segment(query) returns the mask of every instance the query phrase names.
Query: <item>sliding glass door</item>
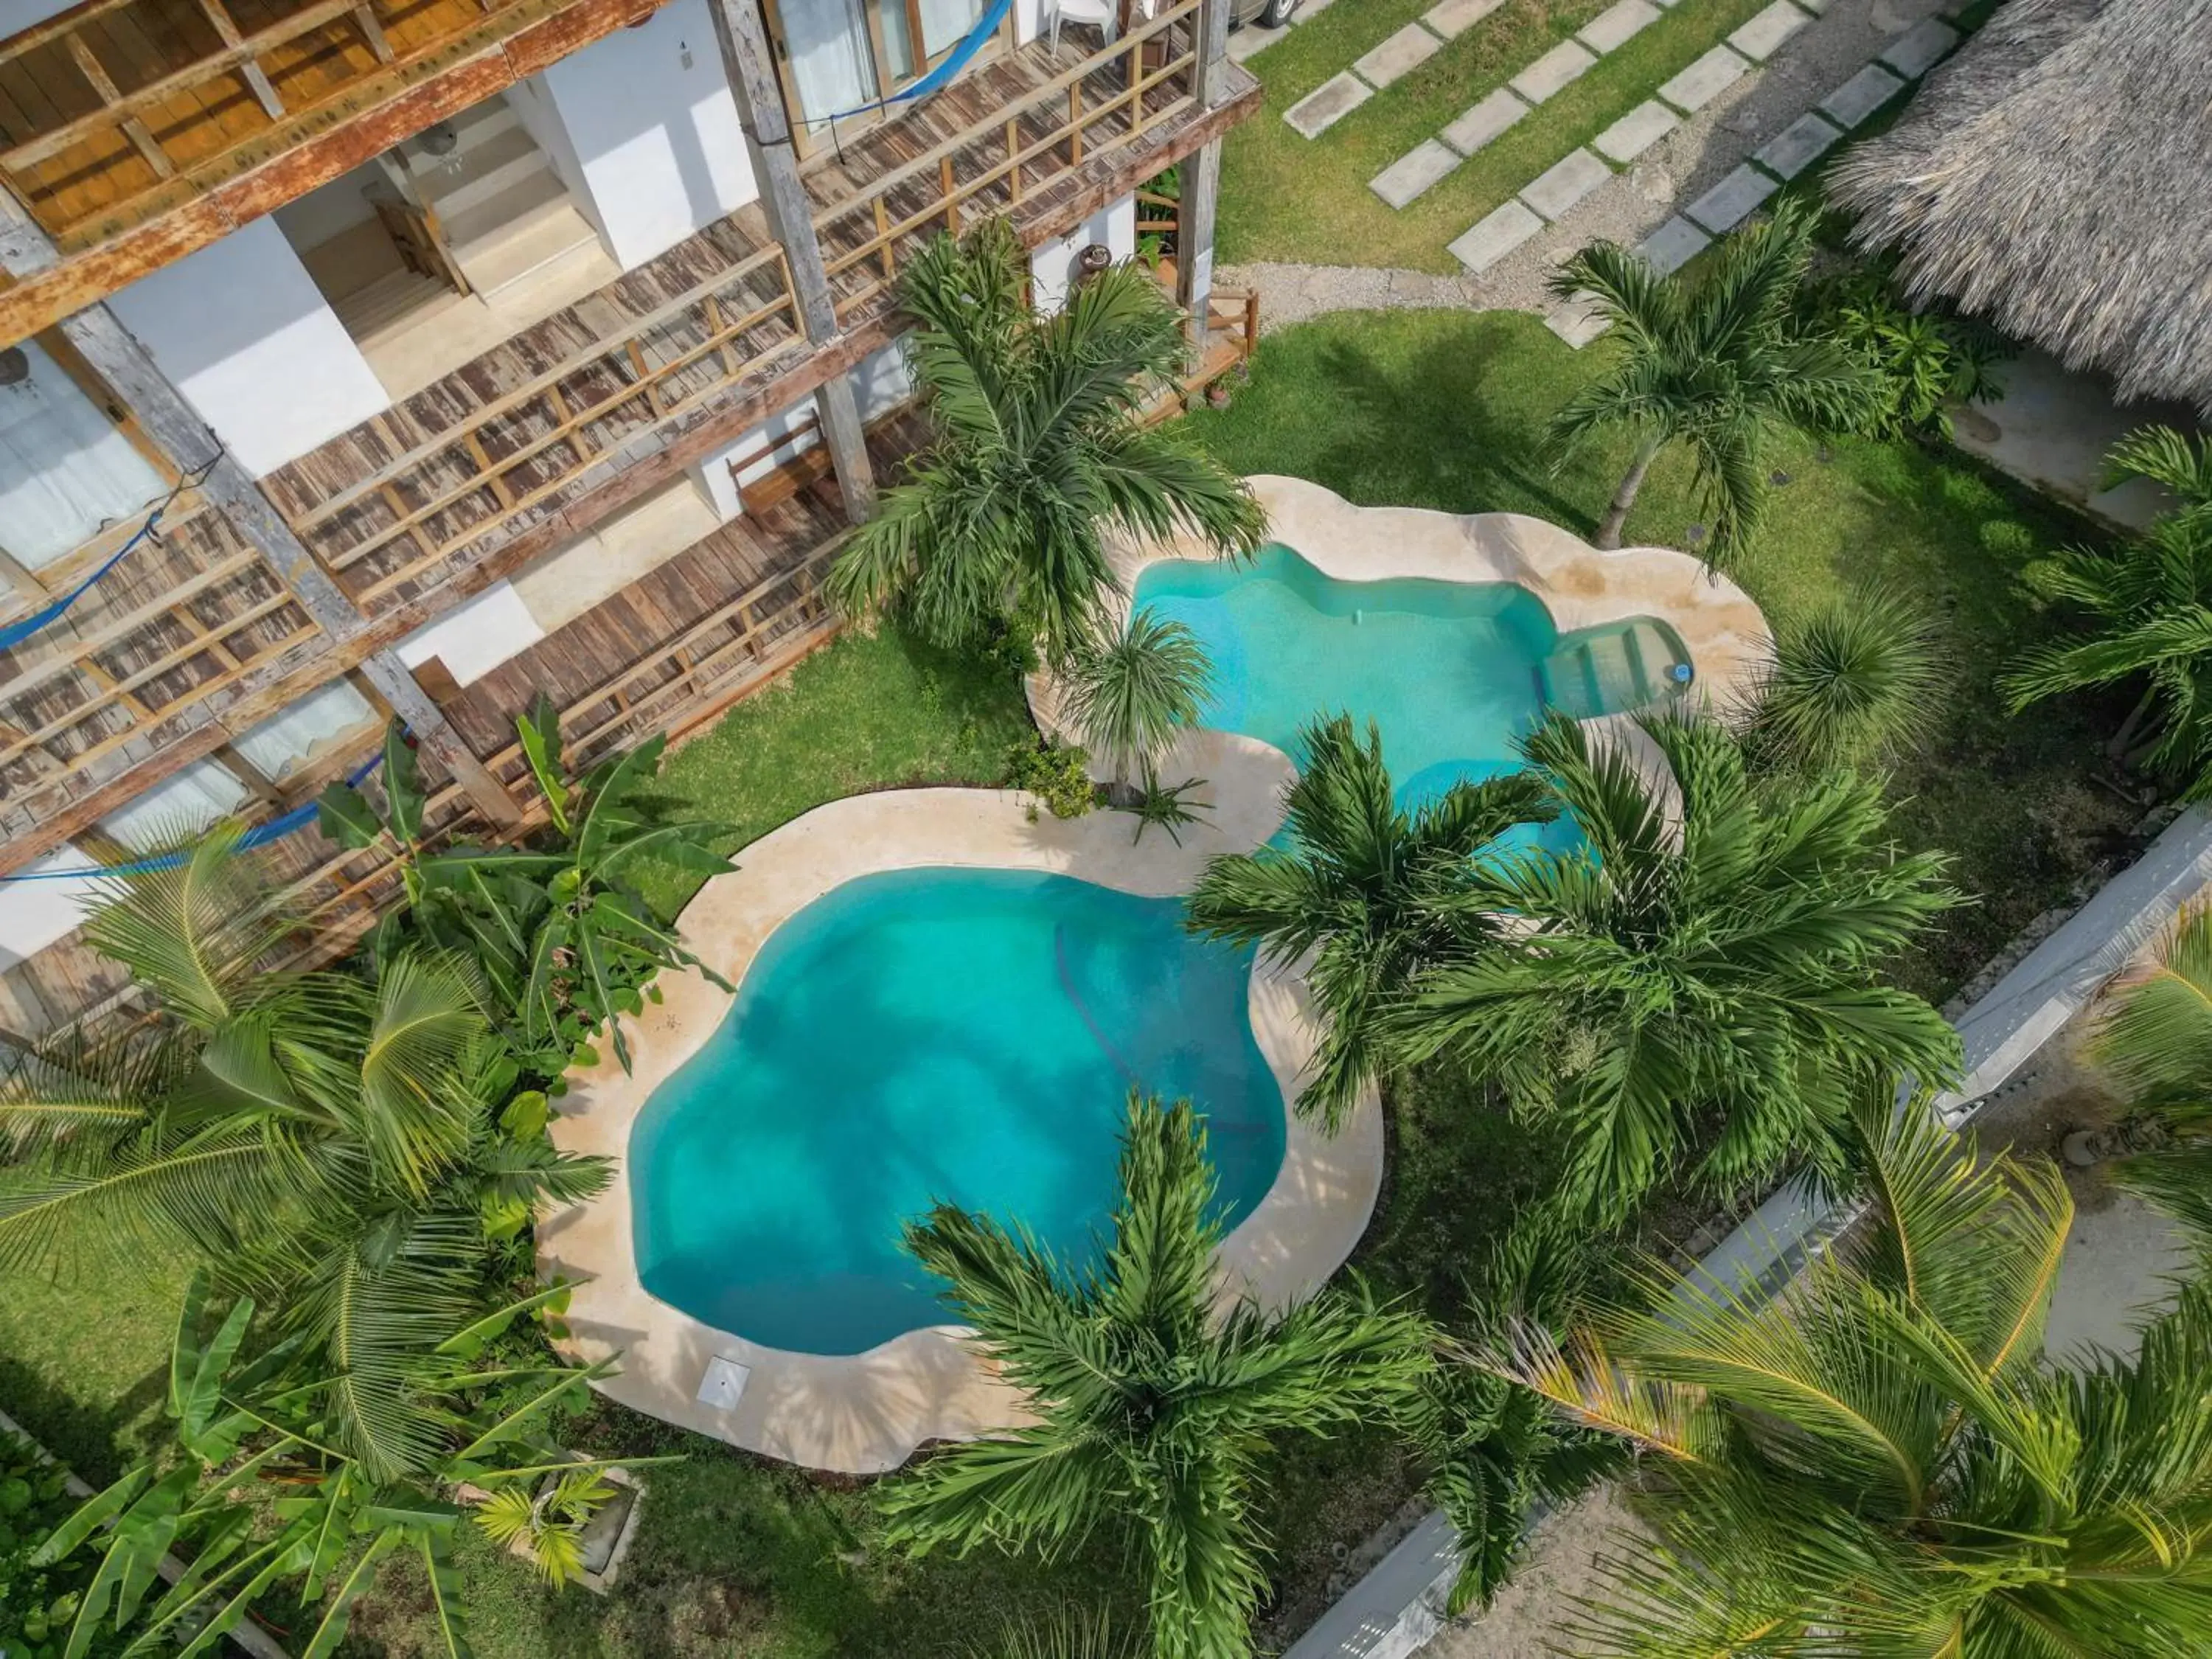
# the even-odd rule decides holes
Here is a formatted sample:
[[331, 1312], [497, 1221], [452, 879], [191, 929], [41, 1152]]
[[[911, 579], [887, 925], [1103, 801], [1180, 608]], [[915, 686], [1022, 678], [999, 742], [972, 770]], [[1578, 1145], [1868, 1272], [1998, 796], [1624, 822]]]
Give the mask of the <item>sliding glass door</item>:
[[816, 149], [830, 143], [833, 122], [841, 135], [883, 112], [872, 108], [925, 75], [973, 30], [985, 11], [986, 0], [766, 0], [768, 16], [803, 149]]

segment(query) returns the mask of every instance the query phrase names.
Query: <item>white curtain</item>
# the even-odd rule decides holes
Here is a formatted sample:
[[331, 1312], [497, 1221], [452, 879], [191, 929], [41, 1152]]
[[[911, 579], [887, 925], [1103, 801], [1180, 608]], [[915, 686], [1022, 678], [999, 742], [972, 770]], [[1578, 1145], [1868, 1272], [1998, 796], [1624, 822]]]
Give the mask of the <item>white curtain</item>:
[[793, 75], [805, 118], [811, 123], [871, 102], [878, 96], [866, 27], [859, 0], [781, 0], [777, 11], [783, 26]]
[[27, 568], [40, 569], [70, 553], [106, 523], [135, 516], [163, 495], [168, 487], [159, 473], [39, 345], [27, 340], [20, 346], [31, 365], [28, 378], [0, 388], [0, 546]]
[[253, 726], [234, 741], [236, 751], [268, 781], [277, 781], [331, 741], [377, 724], [376, 710], [350, 684], [340, 679], [326, 684]]
[[982, 14], [982, 0], [918, 0], [922, 22], [926, 55], [933, 58], [956, 43], [973, 27]]

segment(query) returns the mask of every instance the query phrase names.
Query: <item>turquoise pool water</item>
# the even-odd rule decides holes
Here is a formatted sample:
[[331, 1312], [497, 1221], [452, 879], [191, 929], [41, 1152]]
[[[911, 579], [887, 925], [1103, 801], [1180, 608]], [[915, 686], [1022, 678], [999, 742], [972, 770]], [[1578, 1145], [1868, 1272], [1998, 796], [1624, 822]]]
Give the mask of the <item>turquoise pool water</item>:
[[775, 931], [744, 977], [729, 1015], [700, 1052], [653, 1092], [634, 1127], [629, 1160], [636, 1257], [649, 1292], [710, 1325], [775, 1347], [829, 1354], [858, 1353], [908, 1330], [946, 1322], [935, 1283], [899, 1249], [901, 1224], [940, 1200], [1017, 1221], [1073, 1262], [1091, 1261], [1115, 1199], [1119, 1128], [1132, 1083], [1170, 1098], [1188, 1096], [1206, 1111], [1223, 1203], [1232, 1224], [1255, 1207], [1275, 1178], [1284, 1154], [1285, 1104], [1249, 1027], [1249, 952], [1200, 942], [1182, 931], [1180, 901], [1139, 898], [1063, 877], [1013, 871], [931, 869], [872, 874], [838, 887]]
[[[1433, 797], [1462, 779], [1478, 780], [1517, 769], [1511, 743], [1555, 706], [1579, 716], [1640, 706], [1668, 694], [1688, 661], [1668, 630], [1649, 618], [1561, 637], [1541, 601], [1514, 583], [1471, 584], [1409, 578], [1353, 583], [1328, 577], [1288, 547], [1271, 544], [1249, 563], [1170, 560], [1147, 566], [1135, 585], [1134, 606], [1186, 623], [1206, 646], [1215, 666], [1215, 694], [1204, 723], [1260, 738], [1296, 757], [1297, 733], [1319, 713], [1343, 712], [1377, 721], [1401, 805]], [[1533, 837], [1555, 846], [1572, 843], [1571, 829], [1552, 826]]]

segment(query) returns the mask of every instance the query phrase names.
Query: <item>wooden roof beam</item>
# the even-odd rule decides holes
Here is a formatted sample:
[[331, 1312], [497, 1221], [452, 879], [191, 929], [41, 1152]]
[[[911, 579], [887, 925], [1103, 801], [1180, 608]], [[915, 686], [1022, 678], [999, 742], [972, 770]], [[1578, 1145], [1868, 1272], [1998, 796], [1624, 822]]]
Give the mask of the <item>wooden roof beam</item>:
[[[578, 0], [548, 18], [439, 71], [383, 102], [287, 149], [206, 191], [93, 246], [64, 252], [48, 267], [21, 276], [0, 293], [0, 346], [16, 343], [368, 161], [372, 157], [607, 35], [653, 15], [664, 0]], [[0, 242], [16, 234], [11, 226], [0, 228]]]

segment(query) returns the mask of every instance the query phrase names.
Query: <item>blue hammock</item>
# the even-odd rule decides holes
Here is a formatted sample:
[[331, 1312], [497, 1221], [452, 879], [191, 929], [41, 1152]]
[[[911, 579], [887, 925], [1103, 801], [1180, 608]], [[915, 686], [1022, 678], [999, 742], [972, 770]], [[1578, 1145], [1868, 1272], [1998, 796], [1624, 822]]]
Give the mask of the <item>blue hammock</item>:
[[949, 84], [973, 58], [983, 43], [997, 32], [1009, 13], [1011, 0], [994, 0], [984, 14], [941, 62], [913, 83], [881, 100], [805, 121], [805, 126], [833, 125], [838, 120], [884, 108], [929, 94]]
[[[119, 865], [0, 875], [0, 883], [70, 879], [101, 879], [149, 873], [176, 867], [186, 860], [190, 854], [181, 850]], [[262, 847], [298, 831], [315, 821], [319, 809], [318, 803], [311, 801], [245, 831], [237, 845], [243, 849]], [[357, 787], [380, 765], [383, 756], [380, 750], [347, 777], [348, 785]]]
[[179, 478], [167, 495], [153, 508], [143, 523], [121, 547], [69, 592], [29, 617], [0, 628], [0, 649], [10, 648], [57, 622], [81, 598], [107, 574], [143, 542], [157, 532], [162, 516], [184, 490], [205, 481], [222, 453], [203, 467]]

